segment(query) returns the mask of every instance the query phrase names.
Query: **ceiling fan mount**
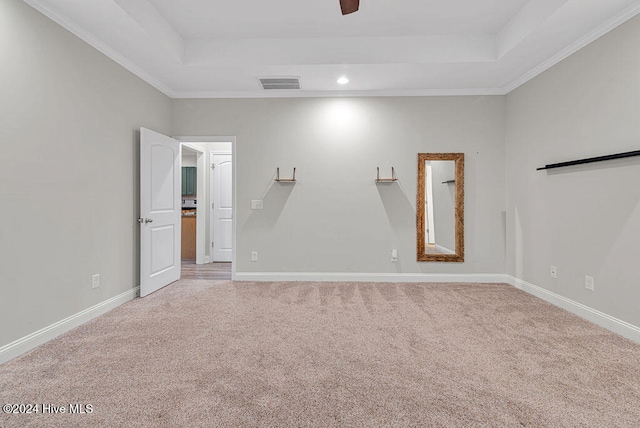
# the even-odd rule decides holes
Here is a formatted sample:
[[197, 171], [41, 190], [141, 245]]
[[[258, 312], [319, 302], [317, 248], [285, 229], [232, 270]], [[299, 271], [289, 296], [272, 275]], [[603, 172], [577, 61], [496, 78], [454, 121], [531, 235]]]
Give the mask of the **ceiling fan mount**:
[[350, 14], [359, 10], [359, 0], [340, 0], [340, 4], [343, 16], [344, 15]]

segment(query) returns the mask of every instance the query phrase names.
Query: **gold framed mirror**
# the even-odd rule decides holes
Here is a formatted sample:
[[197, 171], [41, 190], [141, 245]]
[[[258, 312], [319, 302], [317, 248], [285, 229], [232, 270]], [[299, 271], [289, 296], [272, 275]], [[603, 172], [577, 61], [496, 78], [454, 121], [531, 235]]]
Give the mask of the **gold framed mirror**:
[[418, 153], [418, 183], [416, 211], [417, 215], [417, 261], [448, 262], [464, 262], [464, 153]]

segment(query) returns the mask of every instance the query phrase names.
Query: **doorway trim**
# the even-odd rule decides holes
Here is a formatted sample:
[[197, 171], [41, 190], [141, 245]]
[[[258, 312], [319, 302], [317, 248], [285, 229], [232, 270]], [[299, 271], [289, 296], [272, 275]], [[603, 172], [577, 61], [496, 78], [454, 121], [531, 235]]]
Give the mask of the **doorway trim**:
[[[237, 198], [237, 163], [236, 136], [173, 136], [173, 137], [190, 148], [195, 149], [190, 143], [200, 144], [211, 143], [218, 143], [222, 142], [231, 143], [231, 151], [233, 167], [232, 176], [232, 197], [233, 201], [232, 214], [232, 280], [236, 280], [237, 240], [237, 224], [236, 220]], [[205, 169], [208, 162], [207, 156], [198, 156], [198, 182], [197, 186], [205, 186]], [[202, 209], [201, 206], [197, 206], [196, 211], [198, 217], [197, 224], [197, 229], [200, 221], [202, 221], [202, 229], [196, 230], [206, 230], [204, 222], [210, 219], [204, 219], [204, 209], [201, 216], [198, 209]], [[209, 237], [206, 237], [206, 242], [202, 244], [203, 263], [208, 261], [204, 259], [204, 248], [208, 243]], [[198, 236], [205, 241], [204, 233], [200, 234], [198, 231]], [[203, 168], [200, 168], [200, 159], [204, 163]]]

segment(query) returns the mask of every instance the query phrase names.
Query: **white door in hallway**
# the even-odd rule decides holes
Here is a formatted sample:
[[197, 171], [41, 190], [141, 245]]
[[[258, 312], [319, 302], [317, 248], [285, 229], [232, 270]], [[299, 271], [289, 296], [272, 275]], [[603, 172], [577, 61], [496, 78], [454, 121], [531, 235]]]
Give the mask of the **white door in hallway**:
[[181, 172], [180, 143], [174, 139], [145, 128], [141, 128], [140, 145], [140, 217], [138, 221], [140, 225], [140, 296], [143, 297], [179, 279], [181, 268]]
[[212, 207], [211, 224], [212, 246], [211, 251], [212, 261], [217, 262], [228, 262], [232, 261], [232, 207], [233, 202], [232, 193], [232, 154], [216, 154], [212, 153], [210, 158], [212, 167], [211, 180], [211, 195]]

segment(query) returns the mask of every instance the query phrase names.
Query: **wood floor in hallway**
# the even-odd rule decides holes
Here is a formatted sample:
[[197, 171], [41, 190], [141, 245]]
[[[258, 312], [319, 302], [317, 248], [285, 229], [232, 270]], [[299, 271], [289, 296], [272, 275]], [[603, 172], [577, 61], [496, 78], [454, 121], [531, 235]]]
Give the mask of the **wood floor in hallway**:
[[181, 279], [215, 280], [231, 280], [231, 262], [219, 262], [197, 265], [194, 260], [182, 260]]

